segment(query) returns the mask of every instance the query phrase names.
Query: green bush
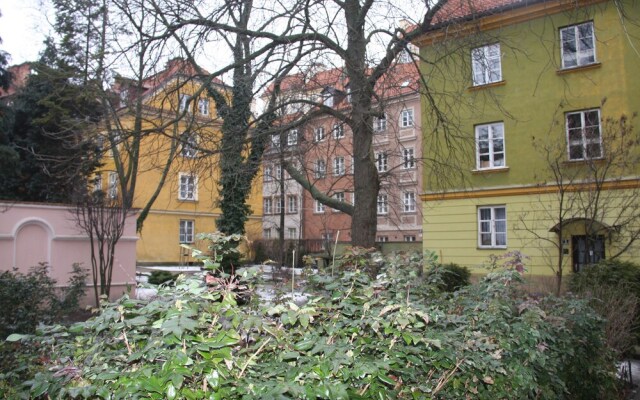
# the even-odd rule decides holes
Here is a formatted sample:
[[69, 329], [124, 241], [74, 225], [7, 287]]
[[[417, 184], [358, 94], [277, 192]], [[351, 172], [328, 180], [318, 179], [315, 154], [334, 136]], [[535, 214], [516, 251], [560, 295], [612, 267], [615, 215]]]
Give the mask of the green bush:
[[177, 275], [172, 273], [168, 271], [164, 271], [160, 270], [161, 271], [153, 271], [149, 277], [148, 282], [148, 283], [156, 285], [158, 285], [173, 281], [174, 281], [177, 276]]
[[439, 264], [437, 267], [430, 270], [430, 274], [440, 273], [441, 283], [438, 285], [440, 289], [446, 292], [454, 292], [465, 286], [469, 286], [470, 282], [471, 273], [468, 268], [454, 263], [447, 264]]
[[384, 273], [373, 279], [359, 254], [354, 254], [348, 271], [314, 278], [322, 293], [302, 305], [290, 303], [257, 307], [238, 307], [229, 291], [212, 291], [202, 284], [203, 276], [179, 277], [174, 288], [159, 287], [158, 300], [147, 302], [123, 298], [116, 303], [105, 305], [98, 317], [68, 328], [44, 328], [30, 336], [13, 335], [9, 341], [31, 349], [44, 349], [51, 353], [45, 360], [26, 354], [42, 367], [23, 384], [10, 387], [21, 397], [82, 398], [209, 398], [240, 399], [259, 398], [356, 399], [427, 398], [450, 399], [601, 399], [616, 398], [614, 364], [603, 340], [602, 321], [583, 300], [572, 298], [530, 299], [521, 288], [521, 274], [514, 269], [491, 273], [479, 283], [462, 288], [453, 296], [438, 296], [429, 279], [420, 279], [417, 268], [409, 270], [387, 259]]
[[634, 263], [629, 261], [611, 260], [603, 260], [596, 264], [585, 268], [578, 273], [572, 274], [569, 283], [569, 288], [572, 292], [579, 293], [585, 292], [602, 285], [618, 286], [622, 284], [631, 290], [640, 299], [640, 265]]

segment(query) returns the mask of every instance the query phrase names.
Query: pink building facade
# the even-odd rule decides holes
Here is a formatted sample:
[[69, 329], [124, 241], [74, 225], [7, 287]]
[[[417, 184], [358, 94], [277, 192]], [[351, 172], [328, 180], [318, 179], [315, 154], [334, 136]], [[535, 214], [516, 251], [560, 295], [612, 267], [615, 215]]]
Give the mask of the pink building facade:
[[[65, 286], [74, 263], [80, 263], [83, 268], [91, 270], [90, 243], [88, 236], [77, 227], [74, 220], [73, 209], [67, 206], [35, 203], [20, 203], [0, 202], [0, 272], [17, 268], [20, 273], [27, 273], [31, 267], [44, 263], [48, 266], [51, 277], [57, 281], [60, 287]], [[135, 216], [130, 216], [124, 233], [116, 248], [111, 293], [111, 298], [115, 299], [126, 293], [133, 297], [135, 289], [136, 245]], [[92, 303], [93, 296], [92, 279], [89, 275], [85, 303]]]

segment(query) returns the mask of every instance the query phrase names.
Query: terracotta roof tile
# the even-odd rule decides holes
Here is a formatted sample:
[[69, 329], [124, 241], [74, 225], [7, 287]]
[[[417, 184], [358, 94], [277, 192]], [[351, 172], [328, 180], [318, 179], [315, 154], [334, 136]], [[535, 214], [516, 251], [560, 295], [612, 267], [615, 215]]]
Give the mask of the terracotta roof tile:
[[497, 12], [509, 7], [514, 8], [526, 5], [540, 2], [542, 0], [449, 0], [438, 13], [433, 20], [434, 25], [438, 26], [455, 21], [472, 19], [481, 17], [492, 13]]

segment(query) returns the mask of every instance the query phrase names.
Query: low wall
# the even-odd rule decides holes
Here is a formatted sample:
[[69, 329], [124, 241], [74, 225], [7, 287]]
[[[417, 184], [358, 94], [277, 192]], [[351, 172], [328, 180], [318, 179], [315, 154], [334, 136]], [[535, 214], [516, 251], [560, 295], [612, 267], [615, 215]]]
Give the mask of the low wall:
[[[28, 272], [31, 267], [44, 263], [48, 264], [51, 277], [57, 281], [60, 287], [66, 286], [73, 263], [81, 263], [83, 268], [91, 270], [90, 239], [75, 223], [73, 209], [68, 206], [36, 203], [16, 203], [0, 202], [0, 271], [16, 268], [22, 273]], [[135, 216], [129, 216], [124, 233], [115, 249], [115, 260], [112, 279], [111, 298], [115, 299], [126, 293], [134, 296], [135, 287], [136, 243]], [[93, 294], [92, 279], [89, 275], [85, 304], [92, 304]]]

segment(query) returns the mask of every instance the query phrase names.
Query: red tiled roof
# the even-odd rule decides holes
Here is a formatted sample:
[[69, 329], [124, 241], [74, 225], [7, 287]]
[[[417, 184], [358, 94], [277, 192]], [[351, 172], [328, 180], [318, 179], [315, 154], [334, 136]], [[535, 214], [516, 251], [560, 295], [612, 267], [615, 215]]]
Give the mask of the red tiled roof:
[[[146, 90], [144, 93], [154, 90], [163, 84], [172, 77], [179, 74], [191, 77], [201, 75], [208, 75], [211, 73], [200, 67], [201, 73], [199, 74], [196, 67], [190, 62], [181, 58], [175, 58], [168, 61], [165, 69], [143, 81], [143, 86]], [[219, 85], [225, 85], [223, 81], [215, 77], [212, 82]]]
[[488, 15], [502, 10], [508, 8], [515, 8], [541, 2], [545, 0], [449, 0], [436, 15], [433, 20], [433, 25], [437, 26], [455, 21], [473, 19]]

